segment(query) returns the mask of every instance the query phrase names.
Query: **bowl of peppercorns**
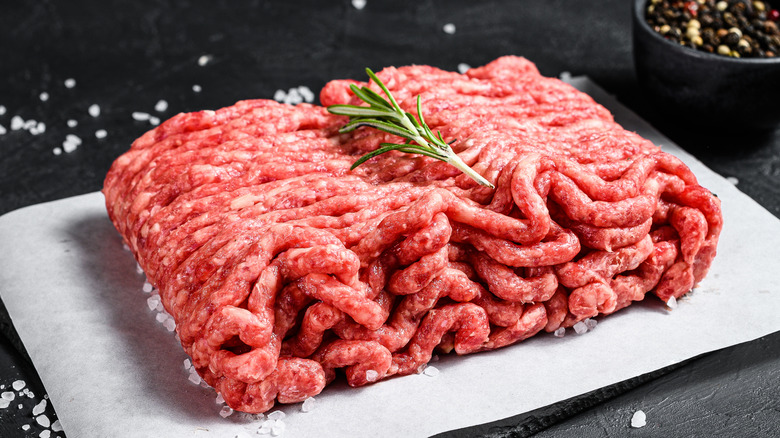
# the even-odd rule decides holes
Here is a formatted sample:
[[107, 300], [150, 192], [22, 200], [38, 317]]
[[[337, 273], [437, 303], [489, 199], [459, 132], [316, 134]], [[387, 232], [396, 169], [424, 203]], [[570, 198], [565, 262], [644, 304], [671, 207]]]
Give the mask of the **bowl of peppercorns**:
[[687, 123], [716, 126], [731, 130], [762, 128], [772, 128], [780, 124], [780, 15], [778, 8], [780, 0], [773, 0], [775, 7], [768, 1], [734, 0], [635, 0], [633, 15], [634, 58], [638, 81], [663, 113]]

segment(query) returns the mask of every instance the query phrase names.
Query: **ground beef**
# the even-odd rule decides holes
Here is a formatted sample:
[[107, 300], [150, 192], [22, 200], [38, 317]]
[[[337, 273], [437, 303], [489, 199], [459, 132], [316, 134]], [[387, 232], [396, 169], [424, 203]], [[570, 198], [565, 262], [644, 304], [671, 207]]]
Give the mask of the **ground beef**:
[[[684, 163], [615, 123], [610, 113], [588, 96], [555, 79], [543, 78], [528, 60], [506, 56], [462, 75], [426, 66], [390, 67], [378, 73], [404, 109], [415, 113], [415, 97], [420, 94], [427, 124], [450, 140], [460, 157], [496, 186], [495, 190], [480, 186], [453, 167], [426, 157], [393, 152], [378, 156], [351, 172], [348, 167], [361, 155], [399, 138], [367, 127], [341, 135], [337, 133], [346, 120], [314, 105], [289, 106], [268, 100], [242, 101], [228, 108], [177, 115], [135, 141], [130, 150], [115, 161], [106, 178], [104, 191], [109, 215], [161, 297], [166, 310], [175, 318], [180, 341], [200, 374], [235, 410], [265, 412], [275, 403], [296, 403], [319, 393], [341, 369], [352, 386], [415, 372], [438, 351], [464, 354], [503, 347], [541, 332], [571, 326], [586, 318], [617, 311], [651, 292], [664, 301], [687, 293], [705, 275], [714, 256], [722, 221], [718, 198], [702, 187]], [[359, 103], [347, 87], [356, 81], [330, 81], [321, 92], [321, 104]]]

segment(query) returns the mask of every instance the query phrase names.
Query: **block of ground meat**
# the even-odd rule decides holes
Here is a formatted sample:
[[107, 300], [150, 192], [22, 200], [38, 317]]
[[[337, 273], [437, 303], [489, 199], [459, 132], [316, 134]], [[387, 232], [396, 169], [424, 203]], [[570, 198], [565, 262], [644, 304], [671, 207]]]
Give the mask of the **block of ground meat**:
[[[464, 161], [495, 185], [495, 189], [481, 186], [445, 162], [395, 151], [375, 157], [351, 172], [349, 167], [363, 154], [400, 139], [366, 126], [344, 135], [337, 131], [348, 120], [309, 103], [292, 106], [268, 100], [247, 100], [219, 110], [179, 114], [139, 138], [113, 164], [104, 182], [108, 214], [176, 322], [177, 333], [199, 374], [237, 411], [265, 412], [276, 403], [296, 403], [319, 393], [341, 373], [353, 387], [416, 372], [437, 352], [464, 354], [505, 347], [543, 331], [551, 332], [594, 316], [610, 314], [652, 294], [664, 301], [687, 294], [705, 275], [715, 254], [722, 221], [719, 201], [681, 161], [615, 123], [610, 113], [585, 94], [556, 79], [542, 77], [532, 63], [519, 57], [504, 57], [460, 75], [427, 66], [388, 67], [377, 73], [403, 108], [415, 114], [418, 94], [430, 128], [440, 132]], [[328, 82], [320, 94], [321, 104], [361, 104], [350, 92], [351, 79]]]

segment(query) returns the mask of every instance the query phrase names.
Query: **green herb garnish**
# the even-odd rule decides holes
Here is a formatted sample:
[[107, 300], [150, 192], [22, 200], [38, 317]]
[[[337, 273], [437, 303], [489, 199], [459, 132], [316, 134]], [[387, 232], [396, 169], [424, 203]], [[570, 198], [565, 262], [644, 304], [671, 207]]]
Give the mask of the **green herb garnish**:
[[337, 115], [344, 115], [350, 118], [349, 122], [340, 129], [339, 133], [345, 133], [356, 129], [361, 126], [369, 126], [406, 139], [405, 144], [382, 143], [379, 148], [363, 156], [354, 163], [350, 169], [354, 169], [373, 157], [392, 150], [396, 150], [406, 153], [414, 153], [423, 155], [446, 162], [460, 170], [483, 186], [494, 188], [492, 184], [462, 161], [449, 146], [457, 140], [445, 142], [441, 133], [434, 134], [424, 121], [420, 96], [417, 96], [417, 113], [420, 121], [412, 114], [402, 110], [385, 85], [368, 67], [366, 71], [371, 80], [379, 86], [387, 97], [389, 101], [367, 87], [358, 88], [355, 84], [350, 86], [352, 93], [370, 106], [344, 105], [331, 105], [326, 109], [330, 112]]

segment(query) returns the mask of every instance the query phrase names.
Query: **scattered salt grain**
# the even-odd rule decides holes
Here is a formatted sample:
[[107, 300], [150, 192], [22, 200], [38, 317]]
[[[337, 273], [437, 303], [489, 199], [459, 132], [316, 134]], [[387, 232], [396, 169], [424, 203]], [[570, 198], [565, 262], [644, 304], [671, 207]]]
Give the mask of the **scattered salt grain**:
[[77, 121], [73, 119], [70, 119], [66, 122], [68, 127], [73, 128], [77, 126], [78, 124], [78, 122]]
[[150, 116], [149, 121], [152, 125], [156, 126], [160, 124], [160, 120], [159, 118], [154, 116]]
[[175, 322], [173, 318], [169, 318], [163, 322], [163, 326], [170, 332], [172, 332], [175, 330], [176, 326]]
[[589, 331], [594, 329], [597, 325], [598, 323], [595, 319], [587, 318], [583, 321], [585, 323], [587, 328]]
[[48, 101], [49, 97], [50, 97], [48, 93], [46, 92], [41, 92], [39, 96], [39, 97], [42, 102]]
[[143, 274], [144, 272], [141, 266], [136, 261], [136, 272], [140, 274]]
[[153, 295], [148, 298], [147, 299], [147, 305], [151, 311], [155, 310], [160, 301], [160, 299], [158, 295]]
[[233, 409], [227, 406], [223, 406], [220, 411], [219, 414], [222, 418], [225, 418], [233, 414]]
[[290, 104], [292, 105], [296, 105], [302, 102], [303, 102], [303, 97], [300, 93], [298, 89], [294, 88], [293, 88], [288, 91], [286, 98], [284, 99], [284, 103]]
[[18, 409], [22, 409], [23, 408], [23, 404], [18, 404], [17, 407]]
[[156, 103], [154, 107], [155, 111], [160, 112], [164, 112], [168, 109], [168, 105], [167, 101], [161, 99]]
[[564, 337], [566, 329], [564, 327], [560, 327], [553, 332], [553, 333], [555, 337]]
[[7, 129], [2, 125], [0, 125], [0, 135], [3, 135], [7, 133]]
[[162, 304], [162, 302], [159, 302], [156, 307], [155, 310], [159, 312], [164, 312], [165, 310]]
[[192, 87], [192, 90], [197, 93], [201, 92], [202, 91], [202, 87], [200, 85], [196, 84], [195, 83]]
[[373, 370], [367, 370], [366, 373], [366, 380], [369, 382], [373, 382], [377, 380], [379, 374], [377, 371]]
[[28, 424], [26, 424], [21, 426], [21, 429], [25, 431], [29, 430], [31, 426]]
[[204, 66], [208, 64], [213, 58], [211, 55], [203, 55], [198, 58], [198, 65], [200, 66]]
[[64, 82], [65, 87], [70, 89], [75, 87], [76, 83], [75, 79], [71, 78], [67, 78]]
[[573, 327], [575, 331], [578, 335], [586, 333], [588, 330], [587, 324], [582, 321], [576, 323]]
[[163, 323], [168, 319], [168, 315], [165, 313], [160, 312], [159, 314], [158, 312], [155, 318], [159, 323]]
[[0, 116], [5, 115], [7, 111], [7, 109], [4, 105], [0, 105]]
[[184, 359], [183, 363], [185, 370], [188, 370], [192, 367], [192, 363], [190, 359], [189, 358], [185, 358], [187, 359]]
[[24, 121], [20, 116], [16, 115], [12, 117], [10, 126], [12, 131], [13, 130], [18, 130], [23, 128], [24, 126]]
[[12, 387], [14, 390], [19, 391], [23, 389], [26, 385], [26, 384], [24, 380], [17, 380], [12, 383]]
[[268, 419], [273, 421], [278, 420], [280, 420], [286, 417], [286, 414], [282, 411], [277, 410], [270, 413], [267, 416]]
[[88, 113], [93, 117], [97, 117], [101, 114], [101, 110], [100, 106], [96, 104], [91, 104], [88, 109]]
[[667, 307], [670, 309], [675, 309], [679, 306], [678, 305], [676, 298], [673, 296], [672, 295], [666, 303]]
[[10, 404], [10, 400], [4, 399], [0, 399], [0, 408], [4, 409], [8, 407]]
[[224, 398], [221, 393], [217, 393], [217, 395], [215, 399], [215, 403], [218, 404], [224, 404], [225, 402]]
[[631, 427], [636, 428], [640, 428], [645, 426], [646, 424], [646, 414], [641, 410], [637, 410], [633, 415], [631, 421]]
[[61, 155], [62, 151], [63, 150], [59, 147], [55, 147], [52, 151], [54, 155]]
[[95, 137], [99, 139], [102, 139], [106, 137], [107, 135], [107, 131], [104, 129], [100, 129], [95, 132]]
[[63, 430], [59, 419], [53, 422], [51, 426], [52, 431], [57, 432], [59, 432]]
[[23, 394], [27, 396], [29, 398], [34, 398], [34, 396], [35, 396], [33, 392], [26, 388], [25, 389], [23, 392]]
[[284, 432], [286, 428], [286, 424], [280, 419], [274, 421], [272, 426], [271, 427], [271, 435], [274, 436], [278, 436], [284, 433]]
[[434, 377], [438, 375], [440, 372], [437, 368], [432, 366], [427, 366], [423, 373], [424, 374], [430, 377]]
[[14, 400], [16, 396], [14, 392], [10, 391], [6, 391], [2, 393], [1, 392], [0, 397], [1, 399], [10, 401]]
[[45, 431], [41, 431], [39, 435], [39, 438], [50, 438], [51, 434], [51, 431], [49, 430], [43, 430]]
[[304, 412], [309, 412], [313, 410], [316, 406], [317, 403], [314, 397], [310, 397], [306, 399], [302, 403], [301, 407], [301, 411]]
[[194, 384], [199, 385], [202, 380], [202, 379], [199, 374], [195, 373], [190, 373], [188, 377], [188, 380]]
[[352, 0], [351, 2], [352, 6], [356, 9], [361, 10], [366, 6], [366, 0]]
[[457, 67], [459, 73], [463, 74], [470, 69], [471, 69], [471, 66], [469, 64], [463, 63], [459, 63]]
[[150, 114], [143, 112], [133, 112], [131, 115], [134, 120], [139, 121], [145, 121], [149, 120], [150, 116]]
[[738, 185], [739, 181], [739, 179], [735, 177], [731, 176], [727, 177], [726, 176], [726, 180], [732, 184], [734, 185]]
[[41, 122], [38, 122], [29, 128], [29, 132], [33, 135], [38, 135], [43, 133], [46, 131], [46, 127], [45, 123]]
[[148, 293], [149, 293], [152, 291], [153, 287], [150, 282], [144, 282], [144, 283], [142, 287], [143, 292]]
[[40, 415], [35, 418], [36, 422], [40, 425], [47, 428], [50, 426], [50, 421], [48, 417], [44, 414]]
[[47, 401], [46, 400], [42, 400], [32, 408], [32, 413], [35, 417], [36, 416], [43, 413], [45, 410], [47, 405]]
[[456, 32], [456, 28], [454, 24], [452, 23], [446, 23], [442, 28], [445, 33], [449, 34], [453, 34]]
[[286, 96], [286, 92], [284, 90], [280, 89], [278, 89], [274, 94], [274, 100], [275, 100], [279, 102], [285, 101], [284, 100]]
[[314, 94], [309, 87], [305, 86], [301, 86], [297, 87], [297, 89], [300, 94], [303, 98], [305, 102], [309, 103], [313, 102], [314, 98]]

